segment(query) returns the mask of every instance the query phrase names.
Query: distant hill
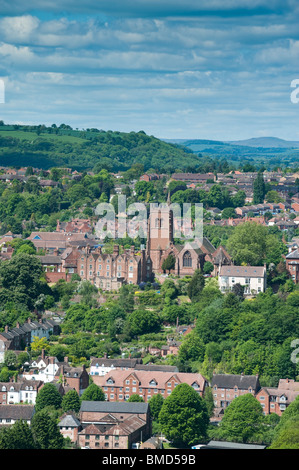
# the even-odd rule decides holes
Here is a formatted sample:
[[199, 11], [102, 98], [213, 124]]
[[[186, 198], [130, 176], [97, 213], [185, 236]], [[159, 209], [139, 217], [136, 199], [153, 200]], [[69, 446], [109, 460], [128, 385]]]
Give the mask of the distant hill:
[[262, 148], [299, 148], [299, 141], [287, 141], [279, 138], [273, 137], [261, 137], [257, 138], [253, 138], [245, 140], [226, 142], [232, 145], [237, 145], [253, 147]]
[[183, 148], [188, 149], [205, 157], [209, 156], [210, 158], [224, 159], [228, 162], [243, 166], [244, 163], [250, 163], [259, 167], [264, 166], [269, 169], [277, 166], [284, 167], [298, 167], [299, 155], [299, 142], [293, 141], [286, 141], [282, 139], [274, 137], [263, 137], [237, 141], [221, 141], [201, 139], [165, 139], [166, 142], [175, 143]]
[[152, 136], [146, 135], [144, 131], [126, 133], [115, 131], [105, 131], [96, 129], [76, 130], [67, 125], [63, 124], [58, 127], [54, 124], [50, 127], [42, 125], [35, 126], [13, 125], [7, 125], [0, 121], [0, 166], [30, 166], [43, 169], [48, 169], [52, 167], [66, 167], [79, 171], [95, 169], [99, 172], [102, 167], [115, 172], [128, 170], [135, 163], [143, 163], [145, 172], [150, 169], [157, 172], [192, 171], [200, 164], [200, 155], [194, 153], [189, 149], [171, 143], [167, 143]]

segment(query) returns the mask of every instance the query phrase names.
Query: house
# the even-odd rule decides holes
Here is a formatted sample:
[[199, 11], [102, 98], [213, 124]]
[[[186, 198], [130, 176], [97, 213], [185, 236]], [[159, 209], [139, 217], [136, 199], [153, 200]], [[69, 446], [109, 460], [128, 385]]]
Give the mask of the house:
[[53, 254], [55, 250], [58, 250], [58, 254], [62, 252], [69, 246], [71, 241], [76, 242], [81, 242], [86, 239], [86, 234], [82, 233], [62, 232], [40, 232], [32, 232], [27, 239], [31, 241], [34, 245], [37, 251], [41, 249], [45, 250], [47, 254]]
[[114, 370], [104, 376], [93, 376], [94, 383], [102, 388], [105, 394], [105, 399], [111, 402], [115, 401], [122, 402], [129, 399], [131, 395], [138, 394], [146, 402], [155, 394], [159, 393], [165, 398], [169, 396], [176, 386], [182, 383], [186, 383], [189, 385], [202, 396], [204, 392], [205, 388], [208, 384], [207, 380], [200, 373], [187, 373], [152, 370], [134, 370], [128, 371]]
[[43, 385], [43, 382], [39, 381], [29, 380], [31, 381], [23, 380], [15, 382], [1, 382], [0, 385], [0, 404], [18, 404], [22, 403], [35, 404], [36, 399], [38, 392]]
[[58, 425], [60, 432], [63, 436], [65, 438], [69, 438], [73, 443], [77, 443], [78, 439], [78, 434], [82, 429], [81, 423], [80, 420], [72, 413], [71, 412], [64, 414], [60, 419]]
[[265, 291], [266, 287], [266, 267], [250, 266], [236, 266], [233, 265], [229, 266], [221, 266], [219, 273], [218, 279], [219, 287], [222, 292], [228, 291], [232, 289], [234, 285], [239, 284], [244, 286], [244, 295], [254, 295]]
[[248, 375], [240, 374], [242, 375], [226, 374], [214, 374], [211, 383], [211, 387], [214, 399], [214, 405], [216, 409], [224, 409], [230, 404], [233, 399], [250, 392], [254, 397], [260, 389], [260, 385], [258, 375]]
[[131, 448], [133, 443], [149, 438], [151, 434], [151, 422], [149, 409], [149, 405], [146, 403], [113, 402], [113, 403], [97, 401], [98, 402], [86, 401], [82, 401], [79, 415], [82, 429], [78, 434], [78, 444], [80, 447], [96, 449], [126, 449]]
[[59, 222], [61, 221], [57, 220], [56, 232], [78, 233], [92, 233], [92, 224], [90, 220], [88, 219], [83, 219], [75, 218], [68, 222]]
[[94, 376], [102, 376], [106, 374], [112, 370], [117, 369], [123, 370], [134, 369], [141, 361], [141, 359], [132, 358], [128, 358], [112, 359], [105, 357], [101, 358], [91, 358], [90, 369], [89, 375]]
[[0, 427], [8, 425], [13, 425], [16, 421], [20, 420], [24, 420], [30, 426], [32, 419], [35, 412], [35, 408], [34, 405], [24, 405], [26, 404], [20, 405], [16, 404], [12, 405], [6, 405], [0, 404]]
[[45, 356], [45, 353], [43, 349], [42, 355], [35, 359], [30, 362], [27, 367], [28, 370], [24, 371], [21, 377], [29, 381], [39, 380], [45, 383], [52, 382], [55, 378], [57, 372], [60, 366], [60, 364], [57, 358], [53, 356]]
[[68, 363], [67, 357], [65, 358], [64, 363], [59, 366], [55, 373], [55, 376], [53, 380], [57, 382], [61, 380], [63, 381], [63, 385], [69, 388], [76, 390], [80, 397], [84, 391], [89, 385], [89, 376], [84, 365], [81, 367], [71, 367]]
[[205, 257], [205, 261], [210, 261], [214, 265], [214, 269], [212, 273], [213, 276], [218, 276], [220, 267], [223, 266], [228, 266], [232, 265], [232, 260], [229, 254], [225, 248], [226, 247], [224, 247], [220, 245], [212, 254]]
[[149, 449], [147, 450], [153, 449], [151, 450], [163, 449], [163, 443], [161, 437], [157, 436], [153, 436], [148, 439], [140, 444], [140, 449]]
[[48, 340], [51, 335], [59, 334], [60, 328], [58, 324], [54, 321], [50, 319], [45, 320], [33, 321], [30, 317], [22, 326], [18, 322], [15, 328], [8, 329], [8, 326], [5, 326], [4, 332], [0, 332], [0, 363], [4, 361], [4, 355], [7, 350], [24, 350], [33, 341], [35, 336], [36, 337], [40, 338], [44, 337]]
[[291, 248], [290, 252], [285, 256], [286, 262], [286, 268], [288, 271], [294, 283], [297, 284], [299, 283], [299, 248], [295, 249], [295, 247]]
[[257, 400], [260, 402], [263, 409], [263, 413], [266, 415], [273, 413], [275, 413], [279, 416], [281, 416], [283, 412], [289, 405], [293, 401], [294, 401], [299, 394], [299, 382], [297, 382], [288, 379], [280, 379], [279, 384], [277, 388], [265, 387], [261, 388], [259, 392], [256, 395]]
[[197, 183], [205, 183], [209, 180], [216, 181], [216, 176], [212, 173], [203, 174], [195, 173], [176, 173], [172, 174], [171, 179], [177, 181], [183, 181]]

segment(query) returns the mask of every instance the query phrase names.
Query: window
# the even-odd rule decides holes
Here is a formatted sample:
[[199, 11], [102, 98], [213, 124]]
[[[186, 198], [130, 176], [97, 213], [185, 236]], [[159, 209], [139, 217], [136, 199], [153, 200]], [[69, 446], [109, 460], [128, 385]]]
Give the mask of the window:
[[187, 251], [183, 256], [183, 267], [192, 267], [192, 259], [191, 255], [189, 251]]

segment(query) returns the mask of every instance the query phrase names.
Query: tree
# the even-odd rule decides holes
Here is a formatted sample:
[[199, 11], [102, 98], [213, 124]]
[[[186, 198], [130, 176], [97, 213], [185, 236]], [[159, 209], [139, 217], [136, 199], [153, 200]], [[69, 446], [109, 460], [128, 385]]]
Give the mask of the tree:
[[197, 302], [200, 298], [201, 293], [205, 285], [205, 280], [203, 275], [201, 271], [199, 270], [195, 270], [195, 271], [188, 286], [187, 291], [189, 297], [192, 302]]
[[96, 384], [92, 383], [85, 389], [81, 396], [81, 402], [84, 401], [105, 401], [105, 395], [101, 387], [97, 386]]
[[34, 302], [41, 293], [42, 293], [46, 286], [42, 283], [41, 279], [44, 275], [44, 274], [40, 260], [35, 256], [25, 253], [19, 253], [8, 261], [1, 263], [0, 270], [0, 275], [1, 283], [3, 288], [1, 293], [3, 298], [6, 294], [8, 300], [9, 299], [13, 300], [22, 298], [30, 310], [34, 307]]
[[137, 394], [132, 394], [128, 400], [128, 402], [144, 402], [144, 399], [140, 396]]
[[35, 413], [32, 419], [31, 429], [36, 445], [38, 449], [62, 449], [64, 446], [64, 439], [59, 429], [55, 418], [49, 415], [44, 409]]
[[55, 409], [59, 409], [61, 407], [62, 399], [61, 395], [60, 394], [54, 384], [50, 383], [46, 383], [41, 389], [38, 394], [36, 400], [35, 408], [37, 412], [40, 411], [47, 406], [54, 406]]
[[262, 171], [259, 171], [257, 176], [253, 184], [253, 204], [260, 204], [264, 202], [265, 194], [266, 191], [264, 179]]
[[150, 410], [150, 413], [152, 417], [154, 420], [158, 420], [160, 411], [161, 411], [164, 400], [163, 396], [159, 393], [157, 393], [157, 394], [150, 398], [148, 402]]
[[185, 383], [182, 383], [175, 387], [171, 394], [164, 400], [159, 416], [159, 421], [162, 431], [169, 440], [177, 447], [190, 446], [195, 443], [201, 442], [207, 438], [207, 429], [209, 422], [209, 417], [206, 404], [203, 399], [192, 387]]
[[232, 287], [232, 293], [236, 295], [238, 298], [243, 299], [244, 299], [244, 292], [245, 286], [243, 286], [239, 283], [235, 283]]
[[236, 218], [237, 216], [237, 215], [234, 208], [230, 207], [226, 207], [228, 208], [224, 208], [221, 214], [221, 218], [223, 219]]
[[276, 265], [280, 260], [283, 248], [280, 243], [277, 237], [269, 232], [268, 227], [262, 225], [255, 222], [246, 222], [237, 226], [230, 237], [228, 238], [226, 246], [236, 265], [240, 265], [245, 264], [255, 266], [263, 264], [265, 262], [274, 262]]
[[205, 274], [209, 274], [214, 270], [214, 266], [212, 262], [208, 261], [207, 260], [204, 264], [203, 269], [203, 273]]
[[163, 261], [162, 265], [162, 269], [164, 272], [168, 270], [169, 274], [171, 270], [175, 268], [176, 260], [176, 259], [173, 254], [169, 254], [165, 260]]
[[299, 417], [298, 415], [289, 419], [285, 423], [280, 429], [276, 436], [273, 440], [269, 449], [299, 449]]
[[224, 415], [219, 426], [219, 435], [221, 438], [233, 441], [246, 443], [255, 433], [257, 433], [262, 423], [263, 415], [263, 410], [261, 405], [255, 397], [249, 393], [247, 393], [234, 399], [224, 411]]
[[0, 449], [8, 449], [12, 450], [17, 449], [35, 449], [36, 447], [31, 430], [29, 426], [26, 421], [22, 420], [18, 420], [11, 426], [5, 426], [1, 428], [0, 433]]
[[157, 332], [160, 328], [161, 321], [157, 313], [153, 311], [138, 309], [129, 314], [126, 324], [128, 329], [131, 336], [136, 336], [148, 333]]
[[81, 403], [80, 404], [80, 399], [78, 394], [76, 390], [70, 390], [63, 396], [61, 405], [62, 409], [66, 412], [70, 411], [79, 412]]
[[46, 338], [44, 337], [39, 338], [38, 336], [34, 336], [31, 345], [31, 349], [33, 353], [37, 355], [41, 353], [44, 349], [46, 353], [49, 349], [49, 343], [48, 343]]

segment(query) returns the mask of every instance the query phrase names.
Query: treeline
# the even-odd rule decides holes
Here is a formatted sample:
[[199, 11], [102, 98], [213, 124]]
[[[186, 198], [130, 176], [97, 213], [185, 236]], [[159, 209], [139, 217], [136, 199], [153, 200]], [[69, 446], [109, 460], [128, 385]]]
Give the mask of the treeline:
[[0, 165], [31, 166], [44, 169], [60, 166], [71, 168], [79, 171], [96, 169], [97, 172], [103, 169], [115, 172], [129, 170], [134, 163], [142, 163], [145, 169], [162, 172], [172, 172], [177, 169], [187, 171], [194, 171], [200, 163], [200, 157], [189, 151], [147, 135], [143, 131], [126, 133], [115, 131], [101, 131], [94, 129], [89, 129], [85, 131], [76, 131], [67, 126], [63, 127], [27, 126], [7, 126], [0, 126]]

